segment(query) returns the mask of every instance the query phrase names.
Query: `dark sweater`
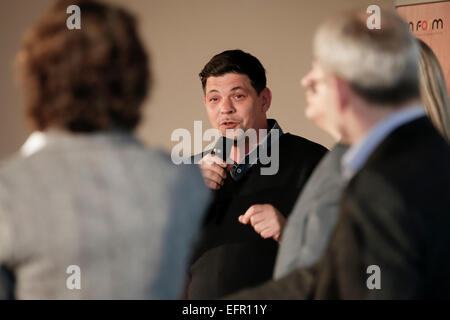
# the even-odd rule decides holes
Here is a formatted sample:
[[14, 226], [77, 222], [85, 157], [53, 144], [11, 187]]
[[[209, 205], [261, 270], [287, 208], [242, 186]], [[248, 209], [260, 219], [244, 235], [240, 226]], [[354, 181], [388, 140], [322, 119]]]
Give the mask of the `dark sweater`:
[[203, 231], [193, 256], [192, 263], [189, 270], [189, 282], [186, 295], [190, 299], [216, 299], [240, 289], [259, 284], [271, 278], [273, 273], [274, 264], [278, 247], [278, 243], [272, 239], [264, 239], [255, 231], [251, 225], [243, 225], [238, 220], [239, 215], [244, 214], [249, 207], [255, 204], [271, 204], [286, 216], [290, 213], [301, 190], [315, 167], [327, 150], [320, 145], [300, 137], [286, 133], [279, 137], [279, 169], [276, 175], [261, 175], [261, 163], [257, 163], [250, 168], [242, 179], [235, 181], [228, 173], [223, 186], [215, 192], [213, 201], [206, 218]]

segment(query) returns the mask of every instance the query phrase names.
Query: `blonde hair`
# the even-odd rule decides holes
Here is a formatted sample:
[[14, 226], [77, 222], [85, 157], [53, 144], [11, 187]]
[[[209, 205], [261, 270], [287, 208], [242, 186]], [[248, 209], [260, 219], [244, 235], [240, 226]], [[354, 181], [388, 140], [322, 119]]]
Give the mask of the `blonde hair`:
[[351, 84], [352, 88], [368, 101], [377, 102], [381, 104], [398, 103], [420, 96], [418, 73], [419, 47], [414, 37], [410, 32], [407, 24], [396, 14], [392, 12], [381, 10], [381, 18], [380, 29], [369, 29], [367, 25], [368, 16], [365, 10], [358, 9], [349, 11], [333, 17], [320, 26], [314, 38], [314, 51], [316, 59], [326, 71], [347, 81]]
[[419, 38], [420, 48], [419, 73], [421, 96], [427, 113], [436, 127], [449, 142], [450, 140], [450, 102], [447, 90], [446, 83], [442, 69], [437, 58], [429, 46], [421, 40]]

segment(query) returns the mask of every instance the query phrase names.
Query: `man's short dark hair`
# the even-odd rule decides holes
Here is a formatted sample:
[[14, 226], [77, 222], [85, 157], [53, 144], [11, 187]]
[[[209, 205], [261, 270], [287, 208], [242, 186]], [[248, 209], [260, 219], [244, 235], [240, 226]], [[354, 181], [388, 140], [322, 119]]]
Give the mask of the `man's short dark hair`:
[[237, 49], [235, 50], [228, 50], [214, 56], [204, 67], [199, 76], [202, 83], [203, 90], [205, 93], [206, 82], [209, 77], [217, 77], [229, 73], [234, 73], [247, 75], [250, 81], [252, 86], [259, 95], [264, 88], [266, 88], [266, 76], [264, 67], [258, 59], [250, 54]]
[[[17, 60], [24, 91], [26, 112], [36, 130], [44, 130], [51, 127], [64, 129], [75, 132], [87, 132], [102, 131], [116, 128], [131, 130], [138, 124], [141, 115], [140, 108], [149, 88], [150, 76], [147, 54], [138, 36], [134, 18], [126, 11], [115, 6], [91, 0], [58, 0], [31, 29], [27, 35], [18, 55]], [[81, 14], [81, 29], [68, 30], [66, 21], [69, 16], [66, 12], [68, 5], [79, 5]]]

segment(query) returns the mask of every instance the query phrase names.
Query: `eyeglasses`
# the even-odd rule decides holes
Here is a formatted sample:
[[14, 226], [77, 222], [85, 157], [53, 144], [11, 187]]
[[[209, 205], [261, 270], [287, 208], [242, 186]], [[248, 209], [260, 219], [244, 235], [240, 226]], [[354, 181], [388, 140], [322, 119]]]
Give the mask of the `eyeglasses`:
[[306, 76], [308, 80], [307, 83], [306, 88], [314, 92], [316, 91], [318, 85], [322, 82], [324, 82], [328, 80], [328, 74], [324, 74], [324, 73], [317, 62], [313, 60], [312, 64], [312, 68], [308, 75]]
[[317, 88], [317, 87], [320, 83], [324, 82], [329, 78], [326, 76], [323, 76], [319, 77], [312, 77], [309, 79], [308, 86], [309, 89], [315, 92]]

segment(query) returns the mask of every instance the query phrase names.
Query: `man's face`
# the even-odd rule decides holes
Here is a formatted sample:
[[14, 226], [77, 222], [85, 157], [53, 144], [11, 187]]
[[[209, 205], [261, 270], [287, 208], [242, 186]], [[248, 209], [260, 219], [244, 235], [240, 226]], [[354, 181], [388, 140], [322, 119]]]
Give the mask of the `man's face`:
[[270, 105], [271, 99], [270, 89], [266, 88], [258, 95], [253, 87], [247, 75], [232, 73], [228, 73], [221, 76], [207, 78], [205, 92], [204, 102], [211, 125], [220, 131], [222, 135], [226, 136], [231, 139], [239, 139], [240, 137], [236, 131], [241, 128], [244, 132], [251, 128], [256, 130], [260, 129], [267, 128], [266, 113]]
[[337, 127], [338, 116], [337, 112], [338, 96], [335, 87], [333, 84], [333, 77], [329, 75], [328, 76], [318, 62], [313, 62], [312, 68], [309, 73], [304, 76], [301, 81], [302, 86], [306, 89], [306, 95], [307, 105], [305, 112], [306, 117], [311, 120], [322, 129], [335, 136]]

